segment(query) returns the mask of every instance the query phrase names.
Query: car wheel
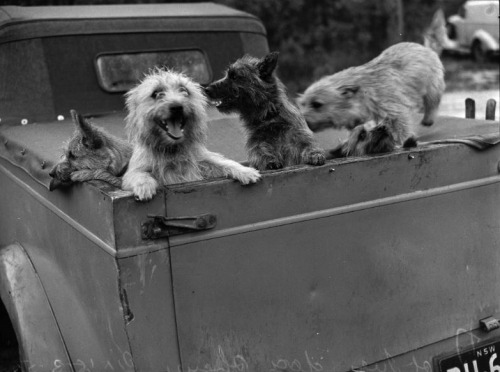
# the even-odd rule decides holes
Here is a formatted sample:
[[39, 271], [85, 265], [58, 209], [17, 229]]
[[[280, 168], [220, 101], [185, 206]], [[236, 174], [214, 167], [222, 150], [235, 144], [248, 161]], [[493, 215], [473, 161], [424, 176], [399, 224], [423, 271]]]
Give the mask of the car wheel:
[[472, 55], [474, 60], [478, 63], [482, 63], [486, 62], [487, 58], [487, 52], [480, 41], [479, 40], [475, 40], [472, 45], [471, 50]]

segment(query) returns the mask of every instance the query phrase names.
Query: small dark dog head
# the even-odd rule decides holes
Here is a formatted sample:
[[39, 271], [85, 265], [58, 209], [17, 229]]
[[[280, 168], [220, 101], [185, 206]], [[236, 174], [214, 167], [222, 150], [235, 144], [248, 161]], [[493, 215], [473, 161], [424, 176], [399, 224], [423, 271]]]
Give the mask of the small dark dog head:
[[84, 169], [106, 169], [110, 164], [110, 153], [105, 147], [105, 137], [100, 130], [95, 127], [74, 110], [71, 110], [73, 121], [76, 127], [76, 131], [64, 149], [61, 161], [55, 165], [49, 174], [52, 178], [49, 188], [51, 191], [57, 188], [68, 186], [72, 184], [71, 175], [76, 171]]
[[355, 127], [352, 131], [348, 139], [343, 146], [343, 153], [347, 156], [358, 156], [376, 154], [386, 153], [394, 151], [396, 147], [396, 142], [388, 126], [383, 122], [373, 127], [366, 124]]
[[273, 52], [260, 59], [249, 56], [245, 56], [239, 59], [227, 69], [225, 77], [209, 85], [204, 91], [220, 111], [225, 113], [237, 111], [241, 113], [242, 111], [266, 108], [274, 101], [273, 97], [277, 97], [278, 85], [277, 79], [273, 74], [277, 64], [279, 52]]

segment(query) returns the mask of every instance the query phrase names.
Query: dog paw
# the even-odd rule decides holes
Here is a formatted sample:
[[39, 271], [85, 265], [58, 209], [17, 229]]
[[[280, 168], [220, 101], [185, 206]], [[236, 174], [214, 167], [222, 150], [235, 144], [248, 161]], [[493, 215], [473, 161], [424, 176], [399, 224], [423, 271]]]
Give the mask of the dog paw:
[[156, 193], [157, 188], [158, 186], [156, 180], [152, 179], [147, 179], [142, 181], [138, 183], [133, 186], [133, 190], [134, 196], [137, 201], [147, 201], [152, 199]]
[[241, 184], [245, 185], [258, 182], [261, 178], [261, 175], [259, 171], [253, 168], [247, 167], [245, 170], [238, 175], [237, 179]]
[[307, 164], [314, 165], [321, 165], [325, 164], [326, 158], [324, 153], [322, 152], [312, 152], [314, 153], [310, 153], [306, 161]]
[[418, 146], [418, 143], [415, 137], [411, 136], [404, 141], [404, 142], [402, 146], [404, 148], [413, 148]]
[[266, 163], [265, 168], [267, 170], [275, 170], [283, 168], [283, 164], [279, 163], [281, 162], [274, 161], [270, 161]]

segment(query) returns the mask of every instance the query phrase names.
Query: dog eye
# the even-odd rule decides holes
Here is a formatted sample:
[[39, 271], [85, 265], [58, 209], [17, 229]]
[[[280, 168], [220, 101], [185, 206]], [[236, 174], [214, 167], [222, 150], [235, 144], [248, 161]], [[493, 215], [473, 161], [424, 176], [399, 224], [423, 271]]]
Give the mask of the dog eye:
[[162, 94], [162, 91], [160, 90], [156, 90], [151, 94], [151, 98], [156, 99]]
[[75, 156], [72, 151], [68, 151], [67, 156], [68, 159], [75, 159]]
[[185, 96], [189, 96], [189, 92], [186, 87], [181, 86], [179, 89], [179, 92], [185, 95]]
[[227, 74], [228, 78], [232, 80], [236, 79], [237, 77], [234, 71], [233, 70], [229, 70]]
[[318, 109], [322, 107], [323, 105], [323, 103], [317, 101], [313, 101], [312, 103], [311, 101], [311, 107], [315, 109]]

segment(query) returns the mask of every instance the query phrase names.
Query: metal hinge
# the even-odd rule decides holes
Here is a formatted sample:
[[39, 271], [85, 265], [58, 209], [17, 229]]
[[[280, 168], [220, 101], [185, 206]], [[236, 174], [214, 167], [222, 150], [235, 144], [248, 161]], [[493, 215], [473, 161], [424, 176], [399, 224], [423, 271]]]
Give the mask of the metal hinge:
[[170, 236], [183, 234], [195, 231], [201, 231], [211, 229], [215, 227], [217, 222], [216, 216], [212, 214], [204, 214], [199, 216], [187, 217], [169, 217], [153, 215], [148, 215], [149, 220], [146, 221], [141, 224], [141, 231], [142, 239], [157, 239]]

